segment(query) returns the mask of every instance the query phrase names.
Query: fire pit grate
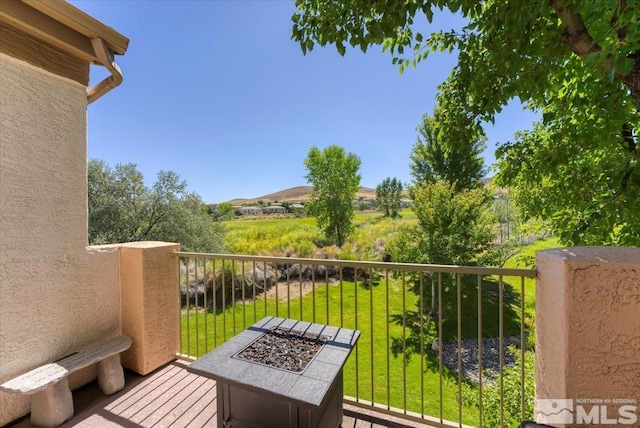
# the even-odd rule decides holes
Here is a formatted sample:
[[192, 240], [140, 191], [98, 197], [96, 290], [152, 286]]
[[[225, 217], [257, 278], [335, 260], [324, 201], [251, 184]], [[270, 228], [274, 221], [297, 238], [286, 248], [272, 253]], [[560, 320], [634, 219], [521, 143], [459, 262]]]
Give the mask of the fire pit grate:
[[234, 355], [233, 358], [245, 360], [270, 367], [298, 373], [302, 373], [308, 365], [322, 348], [329, 338], [318, 334], [314, 334], [278, 328], [274, 328], [264, 333], [246, 347]]

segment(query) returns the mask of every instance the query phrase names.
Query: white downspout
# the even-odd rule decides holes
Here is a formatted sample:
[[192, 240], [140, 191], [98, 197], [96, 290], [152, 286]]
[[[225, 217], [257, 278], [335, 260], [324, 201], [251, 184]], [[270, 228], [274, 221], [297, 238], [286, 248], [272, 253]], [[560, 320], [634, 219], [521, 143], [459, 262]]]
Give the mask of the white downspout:
[[123, 80], [123, 76], [121, 71], [115, 62], [113, 54], [108, 48], [105, 43], [101, 38], [96, 37], [91, 40], [97, 59], [97, 62], [108, 69], [111, 75], [87, 90], [87, 100], [89, 104], [101, 97], [121, 84]]

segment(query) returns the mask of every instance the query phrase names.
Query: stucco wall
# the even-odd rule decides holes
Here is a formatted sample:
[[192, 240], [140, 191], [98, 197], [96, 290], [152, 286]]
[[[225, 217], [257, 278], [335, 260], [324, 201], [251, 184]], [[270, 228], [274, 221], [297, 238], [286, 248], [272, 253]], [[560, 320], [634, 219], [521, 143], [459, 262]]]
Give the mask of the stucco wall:
[[[536, 397], [540, 399], [563, 399], [574, 400], [574, 405], [582, 404], [584, 399], [599, 400], [606, 405], [609, 418], [618, 419], [620, 404], [614, 400], [631, 400], [638, 411], [640, 404], [640, 248], [594, 247], [580, 247], [537, 252], [538, 281], [536, 287]], [[623, 417], [623, 423], [638, 426], [636, 422]], [[593, 405], [585, 403], [585, 410], [589, 411]], [[548, 420], [538, 420], [542, 422], [553, 422]]]
[[[87, 248], [86, 156], [86, 86], [39, 69], [25, 62], [0, 53], [0, 256], [0, 382], [40, 364], [54, 360], [87, 343], [119, 333], [120, 326], [119, 256], [117, 247]], [[27, 412], [29, 400], [0, 392], [0, 426]]]
[[122, 245], [120, 250], [121, 258], [121, 267], [120, 276], [122, 296], [122, 332], [134, 339], [131, 348], [122, 354], [122, 362], [123, 366], [144, 375], [153, 371], [170, 361], [174, 360], [179, 349], [180, 337], [178, 320], [180, 316], [180, 305], [176, 290], [179, 279], [178, 259], [173, 252], [180, 250], [178, 244], [158, 242], [135, 242]]

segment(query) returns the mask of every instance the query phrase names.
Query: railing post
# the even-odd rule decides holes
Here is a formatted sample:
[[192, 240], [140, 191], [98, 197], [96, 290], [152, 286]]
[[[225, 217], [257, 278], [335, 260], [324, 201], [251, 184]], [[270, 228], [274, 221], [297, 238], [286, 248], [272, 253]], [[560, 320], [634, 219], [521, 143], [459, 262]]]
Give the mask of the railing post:
[[537, 253], [538, 279], [536, 289], [536, 421], [559, 427], [610, 424], [638, 426], [640, 413], [638, 404], [640, 395], [640, 248], [600, 247], [583, 247], [541, 251]]
[[123, 366], [143, 375], [147, 374], [173, 360], [179, 350], [180, 342], [179, 338], [180, 310], [178, 295], [179, 261], [174, 252], [179, 250], [179, 244], [159, 242], [136, 242], [121, 245], [120, 271], [122, 310], [122, 328], [123, 334], [130, 336], [133, 341], [131, 348], [122, 354], [122, 362]]

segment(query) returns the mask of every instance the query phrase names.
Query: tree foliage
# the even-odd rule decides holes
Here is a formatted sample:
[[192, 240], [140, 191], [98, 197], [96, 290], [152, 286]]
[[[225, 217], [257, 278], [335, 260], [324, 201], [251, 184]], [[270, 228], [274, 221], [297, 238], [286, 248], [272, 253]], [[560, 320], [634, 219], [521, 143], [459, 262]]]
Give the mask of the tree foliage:
[[376, 201], [378, 209], [384, 212], [385, 216], [394, 218], [398, 216], [398, 212], [401, 207], [401, 203], [403, 188], [402, 182], [399, 179], [387, 177], [376, 187]]
[[[564, 135], [550, 133], [547, 127], [536, 125], [533, 131], [518, 133], [514, 143], [510, 143], [499, 149], [500, 159], [500, 171], [497, 177], [503, 184], [513, 184], [511, 191], [524, 219], [541, 218], [547, 220], [552, 225], [562, 242], [573, 245], [596, 245], [607, 244], [640, 246], [640, 170], [637, 166], [638, 160], [631, 157], [623, 150], [611, 151], [603, 140], [580, 142], [571, 138], [570, 132]], [[565, 150], [563, 158], [557, 151], [560, 146]]]
[[172, 171], [161, 171], [151, 187], [145, 186], [142, 174], [137, 169], [135, 164], [119, 164], [112, 168], [101, 160], [91, 159], [88, 164], [89, 244], [105, 244], [152, 240], [180, 243], [184, 250], [218, 252], [222, 251], [223, 228], [219, 223], [214, 223], [206, 211], [204, 203], [197, 194], [187, 192], [187, 183]]
[[[314, 43], [335, 45], [340, 54], [345, 54], [347, 44], [365, 50], [372, 45], [380, 45], [392, 54], [401, 71], [424, 60], [433, 52], [458, 52], [458, 63], [440, 88], [439, 103], [455, 107], [453, 121], [444, 128], [453, 129], [456, 120], [493, 122], [495, 116], [511, 99], [518, 98], [530, 108], [542, 112], [543, 120], [531, 131], [520, 134], [499, 151], [500, 183], [518, 191], [517, 201], [523, 205], [523, 216], [546, 218], [560, 234], [565, 243], [640, 245], [640, 145], [638, 138], [640, 123], [640, 24], [636, 3], [626, 0], [580, 1], [561, 0], [521, 2], [509, 1], [503, 2], [468, 0], [421, 0], [410, 2], [370, 2], [366, 0], [296, 0], [298, 11], [293, 17], [293, 38], [299, 42], [304, 53], [314, 48]], [[462, 29], [429, 32], [421, 20], [431, 21], [437, 8], [445, 8], [467, 19]]]
[[440, 181], [433, 183], [426, 183], [413, 188], [414, 209], [417, 219], [417, 224], [402, 228], [387, 248], [394, 262], [467, 265], [488, 265], [494, 263], [493, 243], [495, 239], [494, 217], [488, 207], [488, 193], [482, 188], [470, 189], [456, 192], [453, 185]]
[[227, 220], [233, 218], [233, 217], [235, 210], [233, 205], [229, 202], [223, 202], [217, 205], [217, 214], [220, 219]]
[[317, 219], [318, 227], [323, 230], [327, 238], [334, 240], [340, 247], [353, 230], [352, 220], [354, 215], [353, 204], [354, 197], [359, 189], [361, 177], [359, 173], [360, 159], [352, 153], [346, 153], [342, 147], [334, 145], [321, 150], [314, 146], [310, 150], [304, 162], [308, 172], [305, 177], [313, 188], [308, 206], [309, 212]]
[[445, 112], [436, 107], [433, 116], [424, 115], [421, 123], [417, 128], [419, 135], [412, 149], [410, 169], [411, 174], [416, 184], [431, 183], [438, 181], [443, 181], [450, 184], [458, 191], [479, 187], [481, 183], [480, 179], [485, 175], [484, 161], [482, 157], [482, 152], [486, 147], [486, 137], [482, 128], [478, 123], [472, 120], [457, 120], [453, 128], [447, 128], [447, 115], [456, 114], [452, 109]]

